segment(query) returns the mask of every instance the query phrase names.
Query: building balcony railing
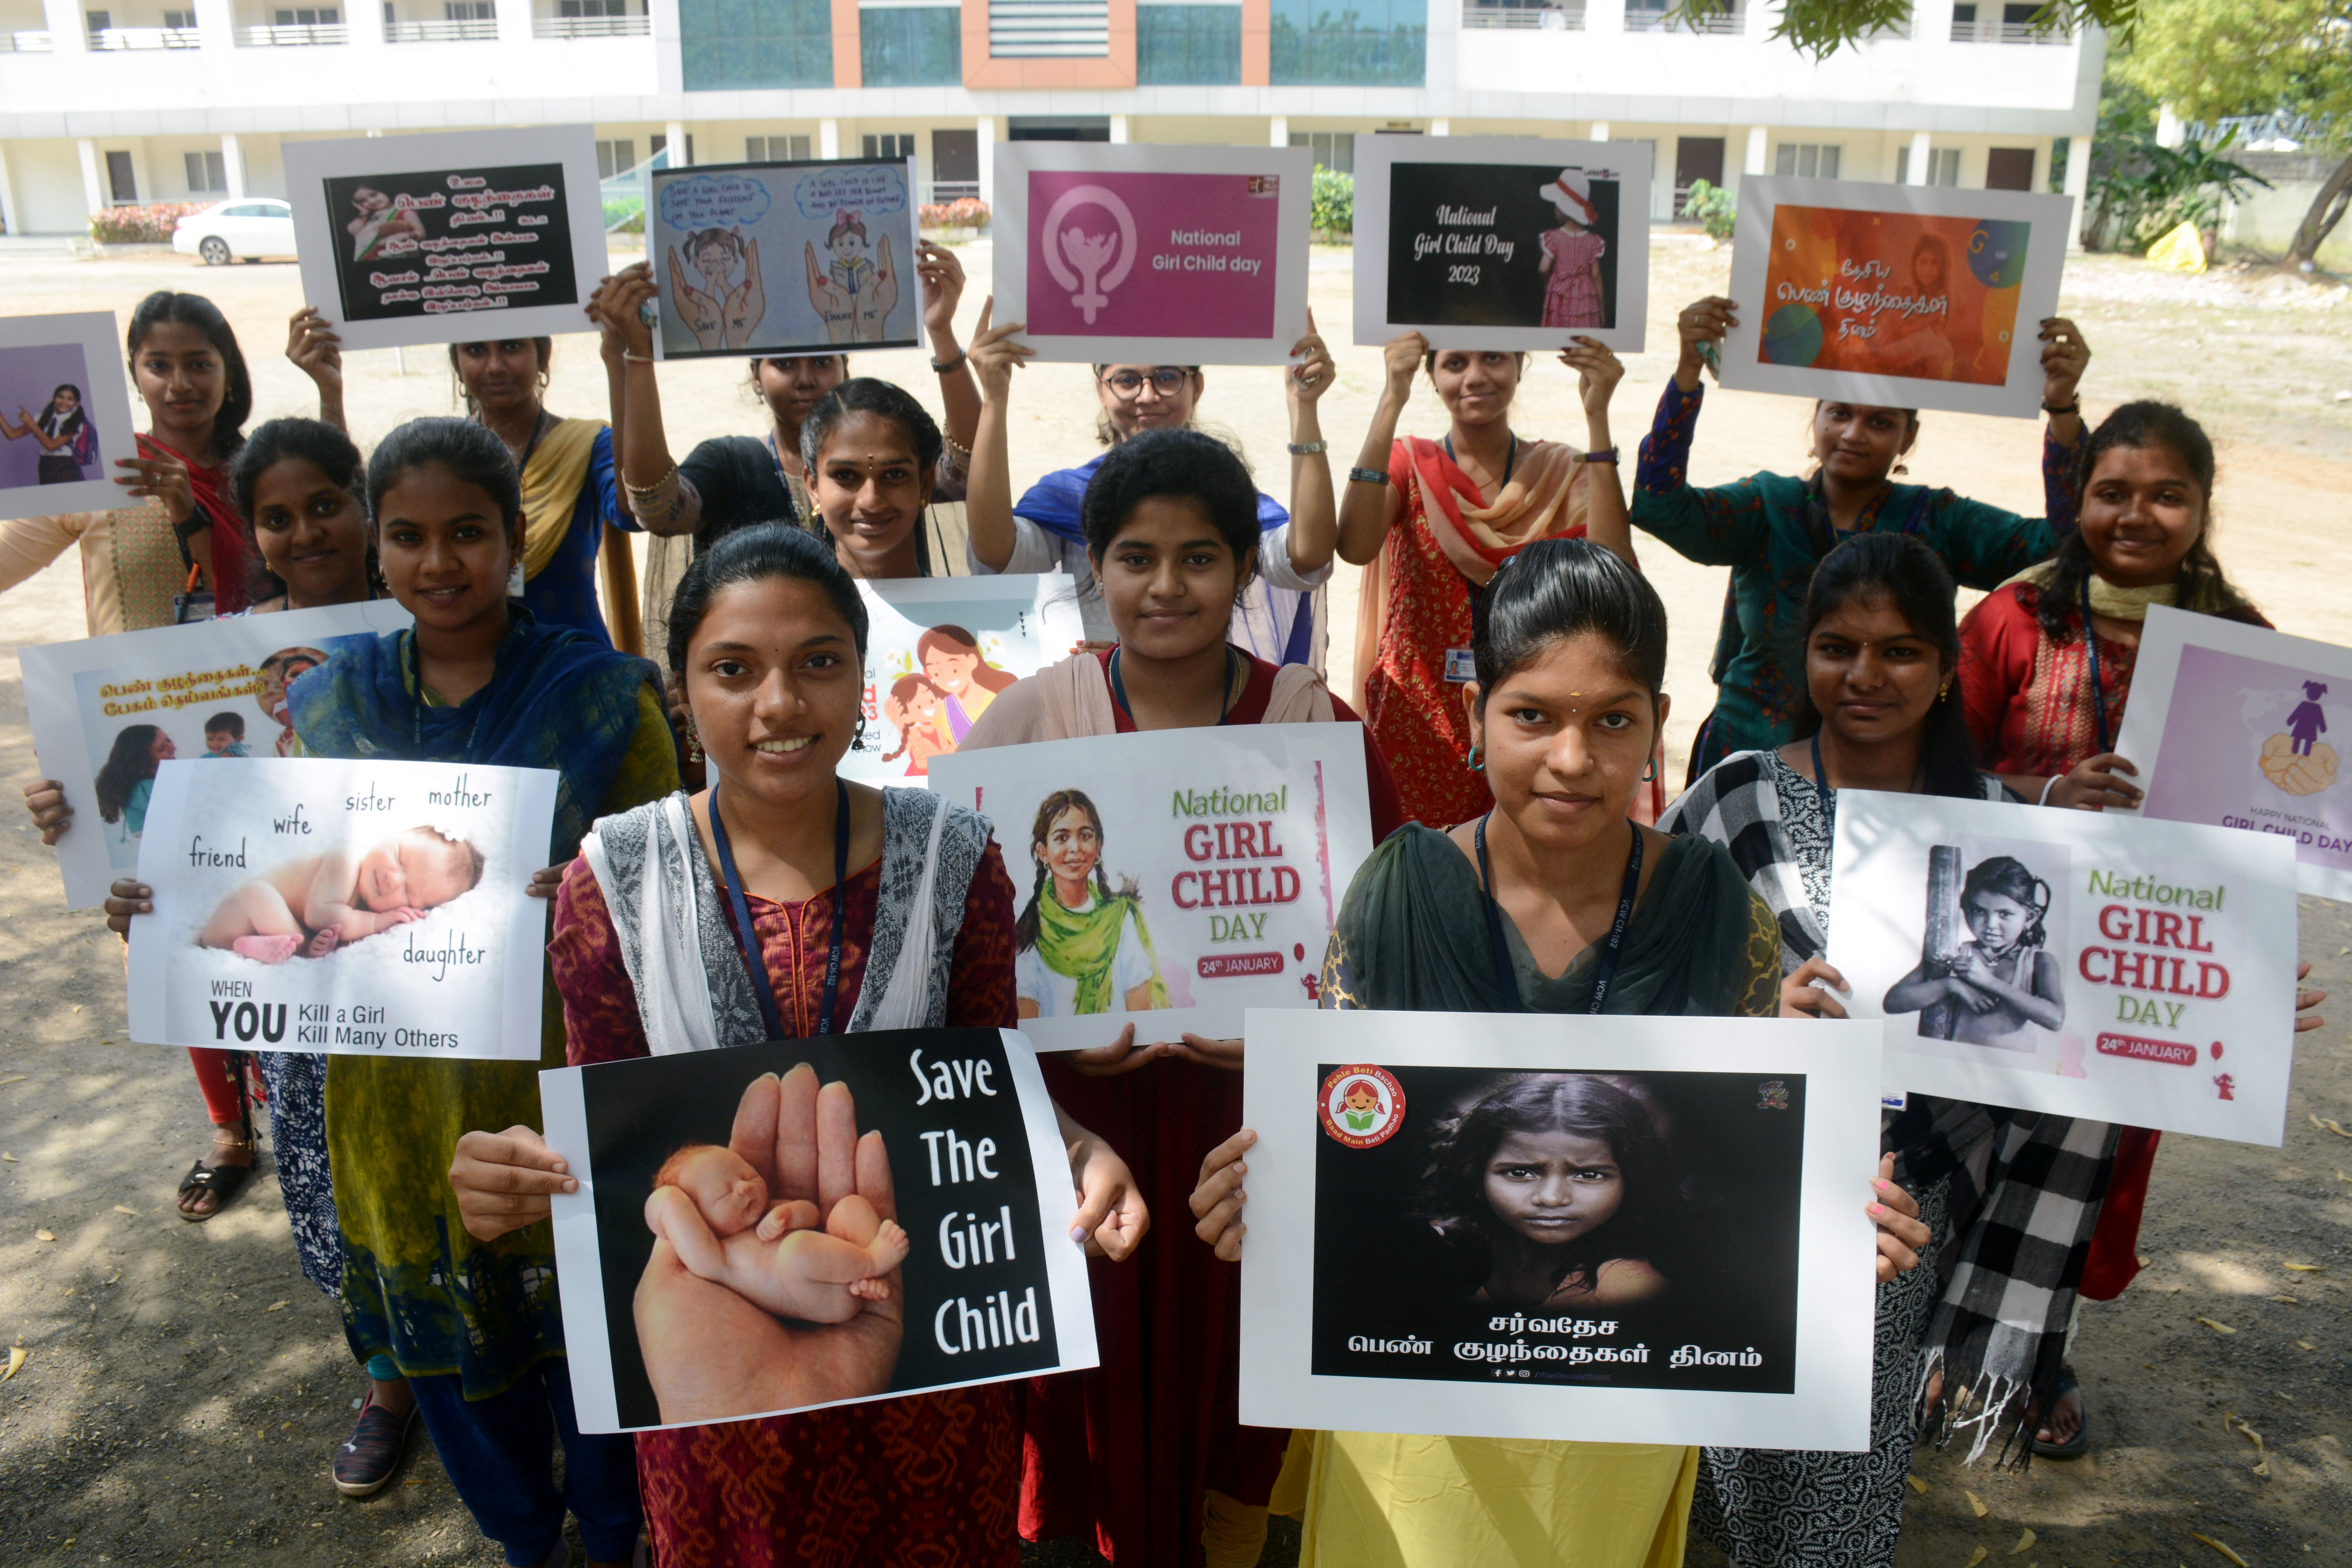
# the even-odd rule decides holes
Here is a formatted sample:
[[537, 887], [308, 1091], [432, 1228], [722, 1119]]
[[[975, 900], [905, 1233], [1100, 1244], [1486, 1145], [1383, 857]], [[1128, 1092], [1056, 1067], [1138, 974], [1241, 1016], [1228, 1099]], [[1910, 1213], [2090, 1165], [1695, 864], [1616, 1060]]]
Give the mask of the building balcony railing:
[[649, 36], [652, 30], [650, 16], [638, 15], [621, 16], [536, 16], [533, 23], [533, 36], [540, 38], [575, 38]]
[[52, 35], [46, 31], [28, 31], [0, 33], [0, 53], [53, 53]]
[[1954, 42], [2063, 47], [2074, 41], [2072, 36], [2061, 29], [2041, 29], [2031, 24], [1987, 20], [1954, 20], [1949, 38]]
[[108, 27], [89, 33], [89, 47], [93, 51], [115, 51], [199, 47], [201, 42], [196, 28], [143, 27], [120, 28]]
[[238, 30], [239, 47], [257, 47], [335, 46], [346, 45], [350, 39], [348, 26], [339, 24], [295, 24], [291, 25], [253, 25]]
[[1736, 6], [1709, 12], [1696, 16], [1679, 16], [1669, 9], [1637, 9], [1629, 5], [1624, 14], [1623, 27], [1627, 33], [1681, 33], [1707, 36], [1743, 36], [1746, 31], [1745, 11]]
[[409, 43], [462, 41], [495, 41], [498, 34], [497, 22], [493, 17], [459, 20], [436, 20], [387, 23], [383, 30], [387, 43]]
[[1465, 0], [1462, 14], [1462, 26], [1466, 30], [1486, 29], [1582, 31], [1586, 26], [1584, 0], [1564, 0], [1560, 3], [1540, 5], [1488, 3], [1485, 0]]

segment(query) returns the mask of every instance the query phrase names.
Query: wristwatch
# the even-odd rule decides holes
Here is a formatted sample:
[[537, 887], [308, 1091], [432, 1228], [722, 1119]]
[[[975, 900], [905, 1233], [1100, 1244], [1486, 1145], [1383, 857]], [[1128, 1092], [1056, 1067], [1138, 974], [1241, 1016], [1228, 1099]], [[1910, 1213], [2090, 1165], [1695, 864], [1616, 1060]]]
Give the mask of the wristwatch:
[[1349, 482], [1361, 482], [1386, 486], [1390, 481], [1390, 476], [1386, 470], [1361, 467], [1352, 467], [1349, 472]]
[[1602, 463], [1615, 465], [1620, 461], [1619, 448], [1613, 447], [1579, 454], [1578, 461], [1585, 463]]
[[2063, 406], [2053, 405], [2045, 403], [2041, 405], [2044, 413], [2053, 416], [2080, 416], [2080, 404], [2078, 400]]
[[961, 351], [954, 358], [944, 363], [935, 359], [930, 362], [931, 367], [937, 374], [949, 374], [964, 364], [968, 358], [968, 351]]

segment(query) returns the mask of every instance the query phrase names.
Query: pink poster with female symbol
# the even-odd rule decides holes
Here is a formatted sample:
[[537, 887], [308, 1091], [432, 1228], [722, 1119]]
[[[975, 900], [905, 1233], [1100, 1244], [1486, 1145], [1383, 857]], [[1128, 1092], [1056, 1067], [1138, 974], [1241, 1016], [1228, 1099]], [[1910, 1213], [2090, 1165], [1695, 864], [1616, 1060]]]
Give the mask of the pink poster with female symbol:
[[1049, 359], [1234, 363], [1277, 363], [1304, 331], [1307, 163], [1291, 150], [1009, 143], [1000, 151], [998, 243], [1020, 253], [999, 258], [997, 319], [1025, 321], [1024, 339]]

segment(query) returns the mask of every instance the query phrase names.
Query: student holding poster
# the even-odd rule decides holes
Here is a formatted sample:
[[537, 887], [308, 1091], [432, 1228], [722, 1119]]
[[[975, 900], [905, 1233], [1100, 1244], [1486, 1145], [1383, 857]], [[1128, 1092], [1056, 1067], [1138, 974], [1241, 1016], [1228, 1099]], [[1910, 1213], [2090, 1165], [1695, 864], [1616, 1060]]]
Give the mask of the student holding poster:
[[[731, 534], [688, 568], [671, 616], [669, 654], [709, 759], [713, 788], [604, 818], [564, 879], [550, 953], [573, 1065], [875, 1029], [1013, 1025], [1012, 887], [982, 821], [925, 792], [844, 784], [835, 771], [857, 728], [866, 615], [850, 575], [805, 533], [772, 527]], [[635, 1438], [656, 1559], [668, 1568], [808, 1562], [813, 1540], [857, 1563], [1013, 1563], [1021, 1458], [1018, 1388], [995, 1383], [800, 1414], [640, 1433]], [[639, 1345], [666, 1417], [696, 1409], [790, 1408], [832, 1398], [866, 1399], [904, 1333], [896, 1300], [877, 1300], [844, 1322], [790, 1329], [726, 1288], [656, 1257], [635, 1292]], [[887, 1213], [891, 1191], [922, 1180], [903, 1164], [894, 1173], [878, 1133], [860, 1135], [845, 1094], [829, 1117], [810, 1073], [786, 1078], [767, 1120], [775, 1148], [805, 1154], [801, 1169], [778, 1168], [784, 1188], [814, 1184], [829, 1208], [855, 1194]], [[565, 1169], [530, 1127], [477, 1121], [450, 1173], [470, 1235], [539, 1236]], [[1063, 1116], [1077, 1202], [1069, 1238], [1115, 1258], [1131, 1251], [1149, 1220], [1124, 1166], [1107, 1144]]]
[[2078, 327], [2061, 318], [2041, 322], [2043, 405], [2049, 415], [2042, 465], [2048, 521], [2025, 519], [1943, 489], [1894, 482], [1921, 430], [1917, 410], [1818, 400], [1811, 418], [1815, 471], [1804, 479], [1761, 473], [1730, 485], [1701, 489], [1688, 482], [1689, 453], [1701, 405], [1703, 356], [1738, 323], [1734, 301], [1710, 296], [1686, 308], [1680, 315], [1681, 359], [1641, 448], [1631, 509], [1632, 523], [1695, 563], [1732, 567], [1731, 589], [1710, 670], [1718, 689], [1715, 708], [1702, 723], [1689, 764], [1693, 779], [1734, 752], [1768, 749], [1790, 740], [1802, 687], [1802, 656], [1784, 629], [1798, 624], [1814, 566], [1846, 535], [1876, 530], [1921, 535], [1963, 586], [1989, 589], [2053, 552], [2073, 523], [2074, 500], [2070, 483], [2083, 436], [2076, 389], [2090, 355]]
[[[1478, 605], [1467, 705], [1496, 803], [1488, 813], [1447, 833], [1411, 825], [1383, 844], [1350, 886], [1326, 959], [1322, 1006], [1414, 1011], [1771, 1016], [1782, 1010], [1778, 932], [1771, 912], [1723, 848], [1697, 837], [1669, 838], [1628, 819], [1665, 714], [1665, 609], [1653, 588], [1617, 557], [1589, 542], [1545, 540], [1504, 564]], [[1434, 1443], [1369, 1433], [1327, 1432], [1313, 1436], [1302, 1564], [1318, 1568], [1374, 1561], [1422, 1565], [1510, 1561], [1577, 1563], [1580, 1568], [1636, 1568], [1681, 1562], [1699, 1451], [1676, 1446], [1461, 1438]], [[1199, 1237], [1227, 1259], [1242, 1255], [1244, 1157], [1257, 1135], [1244, 1130], [1210, 1153], [1191, 1202]], [[1542, 1311], [1570, 1311], [1655, 1287], [1655, 1272], [1595, 1247], [1579, 1278], [1571, 1262], [1538, 1266]], [[1879, 1279], [1915, 1268], [1929, 1231], [1882, 1166], [1869, 1205], [1879, 1228]], [[1485, 1291], [1500, 1304], [1517, 1286], [1499, 1271], [1532, 1249], [1495, 1247]]]
[[[1434, 348], [1419, 332], [1407, 332], [1385, 345], [1385, 390], [1349, 478], [1339, 515], [1339, 554], [1366, 568], [1357, 621], [1355, 664], [1367, 725], [1396, 769], [1409, 817], [1441, 828], [1474, 817], [1492, 804], [1471, 741], [1462, 696], [1472, 678], [1469, 653], [1473, 598], [1504, 563], [1538, 539], [1580, 536], [1588, 523], [1631, 559], [1622, 487], [1607, 425], [1607, 401], [1623, 368], [1612, 351], [1581, 336], [1559, 358], [1579, 373], [1590, 450], [1515, 435], [1508, 416], [1528, 360], [1525, 353]], [[1449, 416], [1449, 430], [1439, 442], [1395, 434], [1417, 372], [1423, 370]]]
[[[1197, 1541], [1215, 1564], [1255, 1563], [1265, 1540], [1267, 1504], [1285, 1435], [1240, 1426], [1228, 1328], [1238, 1310], [1238, 1279], [1170, 1226], [1130, 1270], [1096, 1269], [1093, 1282], [1103, 1369], [1038, 1385], [1028, 1419], [1035, 1458], [1022, 1533], [1036, 1541], [1091, 1531], [1097, 1542], [1148, 1564], [1189, 1561]], [[1257, 563], [1257, 497], [1247, 469], [1227, 446], [1196, 431], [1148, 430], [1111, 447], [1086, 489], [1082, 519], [1117, 647], [1076, 654], [999, 694], [960, 749], [1226, 724], [1353, 721], [1357, 716], [1302, 665], [1274, 666], [1231, 643], [1235, 600]], [[1175, 1041], [1139, 1040], [1131, 1024], [1100, 1047], [1042, 1058], [1047, 1083], [1062, 1104], [1126, 1153], [1146, 1200], [1179, 1213], [1203, 1152], [1240, 1124], [1242, 1042], [1186, 1035]], [[1119, 847], [1103, 843], [1095, 801], [1076, 791], [1039, 812], [1023, 929], [1035, 1012], [1067, 994], [1071, 1006], [1151, 1000], [1156, 967], [1140, 910], [1108, 879]], [[1364, 744], [1374, 837], [1390, 834], [1402, 819], [1394, 783], [1368, 733]], [[974, 460], [975, 488], [1004, 485], [1004, 426], [992, 420]], [[1010, 374], [1010, 360], [983, 359], [982, 378]]]

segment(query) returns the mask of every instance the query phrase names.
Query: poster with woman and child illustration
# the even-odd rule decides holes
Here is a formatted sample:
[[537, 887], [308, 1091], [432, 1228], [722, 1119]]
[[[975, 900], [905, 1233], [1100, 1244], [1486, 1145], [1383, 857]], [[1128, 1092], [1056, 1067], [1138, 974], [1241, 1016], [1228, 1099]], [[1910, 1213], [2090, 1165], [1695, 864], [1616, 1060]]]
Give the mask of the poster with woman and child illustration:
[[73, 821], [56, 847], [69, 910], [101, 904], [110, 882], [135, 868], [159, 768], [174, 758], [215, 760], [290, 755], [295, 748], [287, 695], [292, 681], [327, 659], [343, 641], [405, 627], [411, 617], [388, 599], [363, 604], [210, 620], [19, 649], [27, 710], [42, 774], [61, 783]]
[[1846, 984], [1840, 1002], [1853, 1018], [1884, 1020], [1886, 1089], [2276, 1146], [2282, 1137], [2293, 1045], [2296, 927], [2294, 853], [2288, 838], [2123, 816], [1874, 792], [1838, 791], [1828, 962]]
[[878, 784], [925, 784], [932, 760], [955, 752], [1000, 691], [1066, 657], [1084, 634], [1072, 578], [1065, 574], [859, 582], [870, 620], [863, 711], [867, 726], [863, 744], [847, 752], [839, 770], [843, 775]]
[[2141, 770], [2141, 816], [2236, 828], [2280, 837], [2294, 847], [2299, 892], [2336, 900], [2352, 900], [2352, 780], [2342, 763], [2352, 723], [2352, 649], [2162, 605], [2150, 606], [2135, 664], [2133, 698], [2116, 742], [2117, 752]]
[[911, 274], [917, 237], [911, 162], [901, 159], [729, 164], [652, 173], [646, 243], [658, 289], [656, 353], [663, 358], [835, 353], [850, 348], [914, 347], [919, 342], [919, 290]]
[[552, 771], [400, 762], [237, 757], [163, 762], [147, 807], [137, 876], [152, 889], [153, 915], [132, 922], [129, 1030], [142, 1043], [295, 1052], [530, 1060], [539, 1058], [548, 902], [525, 892], [547, 856], [557, 777]]
[[0, 318], [0, 520], [112, 508], [125, 503], [124, 491], [113, 482], [116, 460], [134, 456], [134, 438], [117, 319], [110, 311]]
[[1669, 1019], [1601, 1015], [1575, 1024], [1543, 1016], [1323, 1011], [1297, 1016], [1253, 1010], [1247, 1018], [1244, 1124], [1260, 1135], [1247, 1160], [1249, 1231], [1243, 1256], [1242, 1419], [1251, 1424], [1391, 1432], [1406, 1412], [1414, 1433], [1859, 1450], [1868, 1444], [1874, 1244], [1861, 1200], [1877, 1166], [1878, 1043], [1871, 1025], [1774, 1020], [1714, 1021], [1701, 1033]]
[[579, 1178], [579, 1192], [556, 1196], [552, 1214], [573, 1395], [583, 1432], [695, 1426], [1091, 1367], [1097, 1362], [1085, 1253], [1067, 1239], [1075, 1202], [1066, 1153], [1033, 1050], [1017, 1032], [970, 1028], [894, 1030], [771, 1042], [541, 1072], [546, 1142]]
[[1624, 353], [1641, 351], [1645, 336], [1652, 149], [1643, 142], [1578, 142], [1530, 138], [1360, 138], [1355, 175], [1356, 220], [1354, 342], [1375, 345], [1416, 330], [1445, 346], [1476, 350], [1556, 352], [1582, 335]]
[[1723, 344], [1720, 374], [1725, 386], [1880, 405], [2038, 418], [2042, 385], [2038, 323], [2055, 314], [2073, 197], [2018, 192], [1752, 175], [1740, 182], [1730, 289], [1738, 314]]
[[1132, 1026], [1131, 1046], [1180, 1042], [1184, 1035], [1238, 1038], [1244, 1008], [1316, 1005], [1323, 957], [1339, 899], [1372, 845], [1360, 727], [1331, 722], [1101, 736], [953, 753], [932, 763], [931, 787], [989, 817], [1017, 893], [1015, 973], [1020, 1026], [1042, 1051], [1111, 1047]]

